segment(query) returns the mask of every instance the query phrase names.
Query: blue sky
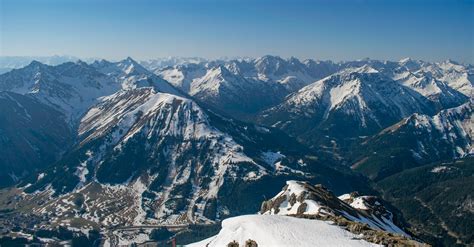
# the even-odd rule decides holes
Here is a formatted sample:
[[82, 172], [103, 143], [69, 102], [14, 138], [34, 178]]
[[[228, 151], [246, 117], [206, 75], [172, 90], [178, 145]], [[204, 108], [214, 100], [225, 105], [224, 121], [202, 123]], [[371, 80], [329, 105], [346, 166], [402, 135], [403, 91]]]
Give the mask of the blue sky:
[[0, 55], [72, 55], [80, 57], [98, 57], [110, 59], [117, 59], [129, 56], [139, 59], [168, 56], [198, 56], [212, 58], [227, 56], [259, 56], [267, 54], [305, 58], [344, 60], [366, 58], [397, 60], [406, 57], [436, 61], [450, 58], [462, 62], [474, 63], [474, 0], [402, 0], [398, 1], [380, 0], [312, 0], [219, 0], [177, 0], [171, 1], [131, 0], [0, 0]]

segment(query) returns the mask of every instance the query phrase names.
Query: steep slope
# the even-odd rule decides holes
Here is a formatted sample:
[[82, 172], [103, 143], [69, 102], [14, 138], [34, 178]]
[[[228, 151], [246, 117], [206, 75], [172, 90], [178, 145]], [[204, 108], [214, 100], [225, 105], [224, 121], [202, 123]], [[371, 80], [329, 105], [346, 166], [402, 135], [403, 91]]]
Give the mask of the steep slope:
[[348, 69], [330, 76], [307, 86], [287, 97], [284, 102], [262, 113], [260, 122], [277, 127], [312, 144], [320, 142], [327, 136], [339, 139], [348, 139], [357, 137], [361, 135], [370, 135], [381, 129], [390, 125], [415, 112], [421, 112], [430, 114], [435, 113], [430, 101], [418, 93], [396, 82], [369, 66], [364, 66], [356, 69]]
[[209, 69], [203, 77], [193, 81], [190, 88], [189, 94], [200, 101], [205, 103], [219, 110], [232, 116], [238, 115], [237, 117], [245, 115], [244, 113], [253, 114], [271, 105], [278, 103], [287, 93], [284, 87], [258, 80], [244, 78], [242, 76], [233, 74], [223, 66], [217, 66], [217, 67]]
[[9, 92], [0, 92], [0, 187], [10, 186], [17, 182], [24, 177], [45, 167], [60, 158], [59, 156], [72, 142], [73, 137], [72, 132], [64, 120], [61, 114], [52, 108], [40, 103], [32, 98]]
[[376, 184], [384, 199], [390, 202], [399, 209], [411, 226], [410, 230], [427, 242], [437, 246], [471, 246], [474, 240], [474, 235], [472, 229], [472, 223], [474, 219], [474, 199], [472, 193], [474, 189], [474, 158], [470, 157], [448, 162], [438, 162], [404, 171], [383, 179]]
[[[90, 109], [81, 122], [79, 129], [80, 143], [61, 160], [44, 172], [41, 178], [32, 177], [21, 185], [28, 194], [19, 204], [28, 205], [35, 201], [43, 201], [34, 207], [33, 213], [49, 215], [53, 223], [67, 221], [73, 214], [94, 223], [107, 226], [120, 224], [134, 225], [163, 222], [174, 224], [196, 222], [208, 222], [238, 213], [256, 209], [262, 196], [275, 191], [271, 185], [290, 177], [303, 177], [334, 185], [341, 189], [357, 184], [361, 185], [360, 178], [341, 173], [320, 165], [313, 157], [305, 157], [303, 148], [281, 133], [253, 125], [243, 125], [233, 120], [228, 120], [204, 110], [191, 100], [169, 94], [155, 92], [151, 87], [124, 91], [102, 98], [102, 102]], [[71, 203], [77, 200], [82, 203], [77, 204]], [[243, 207], [237, 206], [243, 203], [248, 206]]]
[[162, 69], [157, 70], [156, 74], [165, 80], [169, 82], [174, 86], [188, 93], [190, 92], [192, 82], [206, 75], [207, 71], [207, 66], [202, 64], [184, 64], [182, 65], [176, 65], [172, 67], [166, 67]]
[[358, 156], [352, 168], [361, 172], [373, 179], [379, 179], [403, 170], [409, 168], [441, 160], [449, 160], [472, 155], [474, 151], [472, 146], [474, 133], [473, 131], [474, 119], [472, 114], [473, 110], [473, 102], [471, 101], [460, 106], [442, 111], [432, 117], [420, 114], [415, 114], [384, 130], [378, 134], [364, 141], [356, 153]]

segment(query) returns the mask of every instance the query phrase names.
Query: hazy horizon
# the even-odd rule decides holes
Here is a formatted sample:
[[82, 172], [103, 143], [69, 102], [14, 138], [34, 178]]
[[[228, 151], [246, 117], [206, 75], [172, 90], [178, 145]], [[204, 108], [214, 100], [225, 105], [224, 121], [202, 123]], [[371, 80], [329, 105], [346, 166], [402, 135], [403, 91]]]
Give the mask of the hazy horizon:
[[0, 59], [10, 58], [21, 59], [30, 59], [31, 61], [39, 59], [58, 58], [70, 58], [70, 61], [77, 61], [79, 60], [87, 62], [87, 63], [100, 60], [106, 60], [112, 62], [116, 62], [124, 60], [129, 57], [138, 62], [143, 62], [157, 60], [174, 59], [201, 59], [210, 61], [221, 60], [226, 61], [230, 60], [249, 59], [257, 59], [262, 57], [267, 56], [279, 57], [286, 60], [294, 57], [301, 61], [307, 60], [322, 61], [330, 61], [335, 63], [355, 61], [372, 60], [376, 61], [389, 62], [398, 62], [404, 59], [409, 59], [417, 61], [421, 61], [431, 63], [438, 63], [446, 61], [452, 61], [456, 63], [464, 64], [469, 65], [474, 65], [474, 63], [464, 62], [458, 61], [454, 59], [449, 58], [440, 60], [428, 60], [420, 59], [413, 57], [406, 57], [398, 59], [380, 59], [367, 57], [363, 58], [349, 59], [344, 60], [324, 59], [317, 58], [313, 57], [306, 57], [302, 58], [293, 56], [284, 56], [273, 54], [267, 54], [260, 56], [248, 56], [244, 57], [234, 56], [226, 56], [213, 58], [196, 56], [170, 56], [156, 57], [141, 59], [136, 58], [132, 56], [128, 56], [111, 59], [104, 58], [98, 57], [83, 57], [72, 55], [58, 55], [54, 55], [34, 56], [27, 56], [29, 55], [21, 56], [10, 55], [6, 56], [0, 55]]
[[258, 57], [269, 54], [285, 57], [310, 58], [320, 60], [345, 61], [366, 58], [396, 61], [406, 57], [428, 61], [441, 61], [449, 59], [463, 63], [474, 64], [474, 0], [445, 1], [441, 0], [430, 1], [416, 0], [412, 1], [374, 0], [338, 1], [307, 1], [303, 0], [291, 1], [259, 1], [237, 0], [219, 1], [212, 0], [198, 1], [187, 0], [179, 1], [118, 0], [86, 1], [32, 0], [2, 0], [0, 4], [1, 21], [0, 56], [51, 56], [57, 54], [65, 54], [82, 58], [93, 57], [116, 60], [130, 56], [137, 60], [174, 56], [179, 57], [200, 57], [212, 59], [223, 57]]

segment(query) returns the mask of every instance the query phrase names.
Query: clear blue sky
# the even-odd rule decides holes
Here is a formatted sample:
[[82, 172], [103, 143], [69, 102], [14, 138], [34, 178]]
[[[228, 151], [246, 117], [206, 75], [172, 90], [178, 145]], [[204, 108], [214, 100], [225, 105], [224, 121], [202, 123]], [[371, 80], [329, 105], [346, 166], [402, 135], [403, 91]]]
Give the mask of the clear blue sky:
[[0, 55], [72, 55], [82, 57], [98, 57], [110, 59], [117, 59], [129, 56], [139, 59], [168, 56], [198, 56], [212, 58], [224, 56], [258, 56], [268, 54], [306, 58], [342, 60], [366, 58], [397, 60], [406, 57], [435, 61], [451, 58], [463, 62], [474, 63], [474, 0], [402, 0], [398, 1], [380, 0], [306, 0], [199, 0], [173, 0], [167, 1], [145, 0], [0, 0]]

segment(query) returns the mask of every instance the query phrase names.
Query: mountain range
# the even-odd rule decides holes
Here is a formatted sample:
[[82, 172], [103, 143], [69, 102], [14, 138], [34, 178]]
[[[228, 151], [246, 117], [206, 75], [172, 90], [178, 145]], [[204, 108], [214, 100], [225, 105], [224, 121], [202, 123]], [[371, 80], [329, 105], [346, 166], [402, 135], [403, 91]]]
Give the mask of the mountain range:
[[[36, 61], [0, 75], [0, 174], [2, 190], [0, 204], [2, 209], [42, 216], [53, 227], [65, 226], [75, 229], [100, 229], [104, 234], [109, 227], [157, 224], [214, 224], [228, 217], [257, 212], [261, 201], [276, 194], [288, 180], [303, 180], [324, 185], [340, 195], [356, 191], [369, 196], [343, 196], [339, 199], [321, 189], [293, 182], [287, 185], [312, 191], [300, 196], [307, 208], [281, 206], [279, 195], [268, 202], [274, 210], [260, 212], [271, 215], [288, 210], [298, 215], [301, 210], [322, 210], [329, 215], [369, 225], [371, 229], [410, 236], [412, 218], [404, 219], [407, 211], [389, 210], [376, 207], [382, 202], [371, 196], [380, 195], [389, 209], [398, 202], [385, 191], [397, 189], [397, 184], [381, 185], [388, 178], [435, 162], [464, 159], [472, 155], [473, 127], [472, 107], [474, 66], [448, 61], [435, 63], [406, 59], [397, 62], [369, 60], [343, 62], [285, 59], [275, 56], [265, 56], [255, 59], [209, 60], [194, 58], [155, 60], [140, 63], [130, 58], [115, 62], [100, 60], [88, 63], [80, 61], [49, 65]], [[419, 235], [431, 243], [440, 243], [432, 231]], [[462, 243], [468, 243], [469, 237], [456, 238]], [[372, 213], [363, 210], [369, 206], [377, 210]], [[409, 222], [397, 225], [394, 218]], [[292, 193], [283, 192], [289, 201]], [[331, 203], [322, 204], [329, 196]]]

